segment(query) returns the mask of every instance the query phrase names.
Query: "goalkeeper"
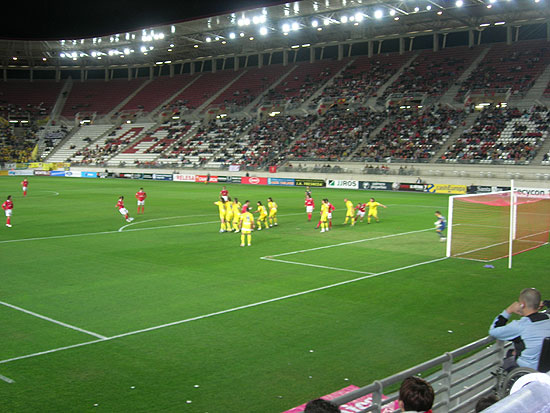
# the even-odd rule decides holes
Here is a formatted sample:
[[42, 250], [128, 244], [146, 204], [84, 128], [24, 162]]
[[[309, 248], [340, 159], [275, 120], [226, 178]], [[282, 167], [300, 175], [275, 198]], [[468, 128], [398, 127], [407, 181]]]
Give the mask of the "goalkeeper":
[[444, 235], [444, 231], [446, 228], [446, 218], [442, 215], [440, 211], [435, 211], [435, 216], [437, 217], [437, 221], [433, 224], [435, 224], [436, 232], [439, 236], [440, 237], [440, 241], [442, 242], [446, 241], [446, 237]]

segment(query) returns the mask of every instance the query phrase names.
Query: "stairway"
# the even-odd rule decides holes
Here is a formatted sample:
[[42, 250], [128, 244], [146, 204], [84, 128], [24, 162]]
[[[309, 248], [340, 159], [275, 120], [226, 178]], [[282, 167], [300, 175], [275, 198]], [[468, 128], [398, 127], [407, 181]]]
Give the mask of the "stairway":
[[285, 74], [284, 74], [277, 80], [267, 88], [259, 95], [249, 104], [242, 111], [250, 114], [257, 105], [261, 102], [263, 98], [268, 92], [276, 87], [290, 75], [298, 66], [293, 64]]
[[386, 127], [389, 123], [390, 121], [389, 117], [385, 117], [387, 118], [377, 127], [372, 131], [366, 139], [363, 139], [363, 142], [356, 148], [354, 152], [350, 154], [346, 160], [347, 161], [351, 161], [360, 153], [361, 153], [362, 148], [367, 144], [370, 138], [375, 136], [379, 134], [382, 129]]
[[542, 161], [545, 154], [550, 153], [550, 136], [547, 136], [545, 141], [543, 141], [543, 142], [540, 149], [538, 150], [537, 154], [530, 163], [532, 165], [540, 165]]
[[367, 101], [367, 106], [378, 107], [376, 103], [378, 98], [384, 94], [385, 90], [399, 78], [405, 69], [405, 68], [409, 67], [419, 54], [418, 52], [413, 54], [413, 56], [406, 62], [402, 65], [400, 69], [381, 86], [376, 92], [377, 96], [370, 97]]
[[192, 115], [197, 116], [201, 114], [214, 100], [224, 92], [234, 83], [249, 71], [245, 68], [241, 73], [237, 75], [234, 79], [227, 83], [223, 88], [219, 89], [217, 93], [214, 94], [209, 98], [194, 111], [193, 111]]
[[310, 103], [314, 101], [322, 94], [326, 87], [332, 85], [335, 79], [351, 65], [356, 61], [356, 59], [352, 59], [345, 65], [334, 75], [323, 85], [304, 102], [300, 107], [306, 110], [309, 108]]
[[116, 106], [106, 115], [106, 119], [111, 119], [114, 115], [114, 114], [118, 112], [135, 96], [145, 87], [150, 83], [153, 81], [149, 79], [144, 82], [129, 95], [124, 99]]
[[454, 99], [460, 88], [462, 84], [479, 65], [479, 64], [485, 57], [490, 50], [490, 46], [483, 49], [479, 55], [463, 73], [459, 77], [455, 82], [455, 84], [448, 89], [441, 98], [439, 102], [440, 104], [452, 106], [457, 103]]
[[198, 73], [200, 74], [195, 75], [193, 79], [186, 84], [186, 85], [179, 89], [157, 107], [151, 111], [151, 116], [152, 118], [159, 114], [164, 106], [169, 104], [171, 102], [184, 91], [190, 86], [194, 83], [200, 78], [202, 74]]
[[542, 73], [537, 79], [532, 87], [527, 93], [524, 98], [517, 102], [516, 106], [520, 109], [528, 109], [532, 106], [534, 102], [540, 101], [544, 92], [546, 88], [550, 82], [550, 66], [549, 64]]
[[478, 114], [477, 112], [472, 112], [466, 117], [465, 121], [465, 125], [462, 127], [458, 127], [451, 135], [447, 140], [443, 146], [437, 151], [431, 159], [429, 163], [435, 163], [452, 145], [461, 135], [464, 131], [472, 126], [477, 118]]

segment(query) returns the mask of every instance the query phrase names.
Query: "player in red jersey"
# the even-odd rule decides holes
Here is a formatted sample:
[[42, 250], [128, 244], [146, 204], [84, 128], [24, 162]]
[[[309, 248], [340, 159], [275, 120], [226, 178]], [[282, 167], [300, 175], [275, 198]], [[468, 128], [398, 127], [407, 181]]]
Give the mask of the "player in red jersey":
[[116, 207], [119, 211], [125, 218], [127, 222], [131, 222], [135, 219], [130, 217], [128, 211], [124, 206], [124, 196], [120, 196], [116, 205]]
[[144, 211], [144, 204], [146, 197], [147, 199], [147, 195], [143, 190], [143, 188], [140, 188], [138, 192], [137, 192], [135, 196], [137, 200], [137, 214], [140, 214], [140, 209], [141, 207], [141, 212], [143, 215]]
[[23, 192], [23, 196], [26, 196], [27, 194], [28, 185], [28, 181], [27, 178], [23, 178], [25, 179], [21, 182]]
[[2, 204], [2, 208], [5, 212], [6, 218], [6, 226], [11, 228], [12, 227], [11, 222], [11, 217], [13, 209], [13, 203], [11, 199], [11, 195], [8, 195], [7, 200]]
[[224, 202], [227, 202], [228, 198], [228, 189], [227, 191], [226, 186], [223, 186], [221, 191], [220, 192], [220, 196], [223, 198]]
[[241, 214], [244, 214], [245, 212], [249, 212], [250, 204], [249, 206], [250, 201], [248, 200], [247, 199], [243, 205], [242, 204]]
[[356, 223], [358, 219], [361, 222], [363, 222], [366, 210], [366, 203], [358, 203], [356, 207], [355, 208], [356, 212], [356, 216], [354, 218], [354, 223]]
[[307, 198], [306, 196], [305, 202], [306, 210], [308, 218], [308, 221], [311, 221], [313, 211], [315, 206], [314, 201], [312, 197], [308, 196]]

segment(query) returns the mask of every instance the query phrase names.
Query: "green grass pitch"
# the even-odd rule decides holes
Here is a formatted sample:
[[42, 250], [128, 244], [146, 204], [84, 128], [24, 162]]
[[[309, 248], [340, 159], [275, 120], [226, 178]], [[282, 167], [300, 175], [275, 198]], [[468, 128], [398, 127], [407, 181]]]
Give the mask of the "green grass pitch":
[[[241, 248], [239, 234], [220, 233], [216, 202], [221, 185], [147, 181], [30, 177], [29, 196], [22, 198], [19, 177], [0, 177], [1, 202], [11, 193], [15, 206], [11, 228], [0, 225], [0, 376], [0, 412], [154, 412], [161, 411], [216, 412], [279, 412], [352, 384], [362, 386], [485, 336], [491, 320], [527, 286], [537, 286], [548, 300], [550, 288], [545, 278], [550, 260], [548, 245], [515, 257], [513, 270], [506, 270], [506, 259], [493, 262], [495, 269], [485, 269], [482, 262], [443, 258], [446, 249], [433, 230], [434, 210], [447, 208], [447, 196], [429, 194], [313, 189], [318, 211], [321, 198], [328, 197], [336, 207], [333, 231], [321, 234], [305, 216], [303, 189], [228, 184], [230, 195], [254, 202], [272, 197], [279, 203], [279, 227], [253, 233], [252, 247]], [[389, 207], [380, 211], [380, 223], [343, 226], [345, 196], [358, 203], [372, 196]], [[135, 221], [129, 227], [114, 206], [122, 194]], [[142, 185], [148, 194], [144, 215], [136, 215], [135, 193]]]

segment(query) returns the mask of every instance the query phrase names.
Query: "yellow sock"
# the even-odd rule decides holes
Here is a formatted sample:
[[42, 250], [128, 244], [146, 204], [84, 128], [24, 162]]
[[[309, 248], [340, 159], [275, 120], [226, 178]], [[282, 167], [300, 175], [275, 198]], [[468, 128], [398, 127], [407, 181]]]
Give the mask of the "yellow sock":
[[241, 234], [241, 244], [244, 245], [245, 241], [245, 235], [243, 234]]
[[248, 245], [251, 245], [251, 234], [247, 234]]
[[221, 223], [220, 226], [220, 230], [225, 230], [225, 223]]

